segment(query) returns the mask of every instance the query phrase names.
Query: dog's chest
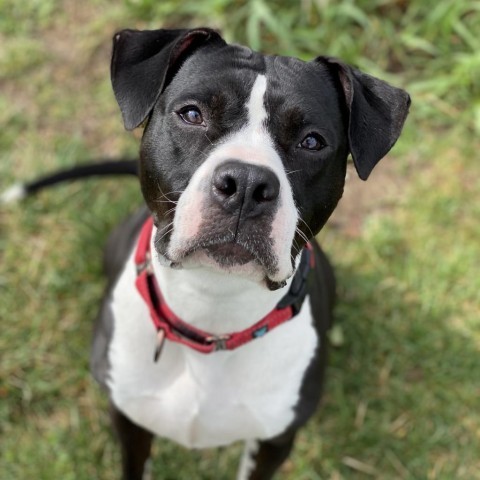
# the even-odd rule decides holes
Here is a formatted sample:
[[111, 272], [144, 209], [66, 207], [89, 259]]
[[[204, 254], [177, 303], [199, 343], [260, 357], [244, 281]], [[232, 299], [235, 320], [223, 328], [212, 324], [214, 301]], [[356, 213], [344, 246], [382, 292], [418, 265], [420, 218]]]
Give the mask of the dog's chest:
[[280, 433], [292, 422], [304, 373], [313, 357], [318, 341], [311, 320], [309, 302], [305, 302], [301, 313], [289, 322], [266, 335], [234, 351], [206, 355], [175, 343], [167, 342], [157, 363], [153, 361], [155, 342], [155, 331], [146, 306], [134, 287], [135, 271], [133, 263], [130, 259], [114, 291], [112, 305], [114, 320], [114, 330], [109, 350], [110, 371], [109, 386], [114, 404], [136, 423], [160, 436], [172, 439], [187, 447], [201, 448], [226, 445], [237, 440], [270, 438]]

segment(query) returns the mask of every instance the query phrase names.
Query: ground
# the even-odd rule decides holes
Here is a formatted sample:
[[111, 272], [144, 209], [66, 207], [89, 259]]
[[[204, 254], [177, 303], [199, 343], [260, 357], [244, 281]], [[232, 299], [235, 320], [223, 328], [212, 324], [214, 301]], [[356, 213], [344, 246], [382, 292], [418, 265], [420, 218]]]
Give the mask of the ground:
[[[443, 100], [428, 104], [431, 95], [389, 72], [389, 79], [413, 90], [413, 107], [404, 134], [392, 152], [379, 164], [367, 182], [361, 182], [350, 167], [344, 197], [320, 239], [336, 267], [339, 284], [336, 326], [331, 335], [331, 362], [323, 407], [299, 436], [295, 451], [283, 469], [283, 478], [298, 480], [368, 478], [479, 479], [480, 430], [478, 364], [480, 346], [479, 301], [479, 225], [478, 136], [472, 125], [463, 123], [462, 109]], [[112, 226], [142, 202], [137, 183], [133, 179], [87, 181], [46, 192], [17, 206], [0, 208], [0, 317], [2, 321], [0, 387], [0, 468], [3, 478], [115, 479], [119, 459], [106, 412], [106, 400], [87, 372], [91, 326], [104, 285], [101, 269], [101, 248]], [[0, 191], [14, 181], [91, 159], [136, 154], [138, 135], [125, 132], [109, 84], [110, 37], [123, 26], [151, 26], [138, 11], [149, 2], [115, 3], [31, 0], [21, 9], [12, 1], [4, 1], [6, 14], [0, 21], [0, 152]], [[157, 479], [232, 479], [241, 448], [191, 453], [157, 440], [155, 447], [154, 473]], [[441, 115], [458, 115], [457, 122], [438, 122]], [[427, 116], [433, 106], [440, 106], [435, 120]], [[213, 20], [222, 21], [218, 10]]]

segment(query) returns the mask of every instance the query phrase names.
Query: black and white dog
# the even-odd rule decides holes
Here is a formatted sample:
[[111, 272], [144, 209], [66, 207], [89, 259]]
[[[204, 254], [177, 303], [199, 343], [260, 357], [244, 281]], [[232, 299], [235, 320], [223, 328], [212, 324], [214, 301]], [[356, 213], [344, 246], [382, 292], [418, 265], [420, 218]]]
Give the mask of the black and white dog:
[[106, 249], [106, 268], [110, 281], [95, 328], [92, 355], [92, 374], [110, 393], [113, 421], [121, 443], [124, 479], [142, 479], [154, 434], [193, 448], [217, 447], [241, 440], [246, 444], [237, 479], [270, 479], [289, 454], [297, 431], [313, 413], [319, 400], [326, 361], [326, 332], [330, 324], [334, 295], [334, 273], [314, 239], [332, 213], [343, 193], [347, 156], [351, 153], [358, 175], [365, 180], [377, 162], [389, 151], [399, 136], [411, 102], [407, 93], [331, 58], [321, 56], [307, 63], [295, 58], [263, 55], [241, 46], [227, 44], [217, 32], [204, 28], [189, 30], [122, 31], [115, 36], [111, 71], [114, 91], [128, 130], [144, 125], [139, 174], [147, 207], [130, 218], [112, 234]]

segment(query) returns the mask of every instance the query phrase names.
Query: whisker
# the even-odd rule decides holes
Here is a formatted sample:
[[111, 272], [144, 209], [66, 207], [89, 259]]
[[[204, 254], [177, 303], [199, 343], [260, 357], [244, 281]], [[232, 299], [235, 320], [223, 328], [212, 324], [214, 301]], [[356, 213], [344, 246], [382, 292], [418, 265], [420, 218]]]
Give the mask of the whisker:
[[309, 239], [308, 238], [305, 234], [302, 233], [304, 232], [299, 232], [300, 237], [306, 242], [304, 243], [308, 243]]
[[172, 208], [168, 210], [164, 213], [164, 216], [166, 216], [172, 212], [177, 208], [175, 207]]
[[292, 265], [295, 266], [295, 259], [293, 255], [294, 254], [290, 254], [291, 260]]
[[[166, 194], [163, 192], [158, 182], [157, 180], [157, 186], [160, 191], [161, 194], [157, 200], [154, 201], [157, 203], [169, 203], [177, 204], [179, 200], [174, 200], [170, 198], [169, 199], [169, 195], [176, 194], [181, 194], [185, 191], [184, 190], [180, 191], [171, 191]], [[167, 200], [162, 200], [160, 199], [164, 198]]]
[[206, 132], [204, 134], [207, 139], [212, 146], [214, 146], [214, 144], [209, 138]]
[[172, 227], [162, 234], [160, 238], [157, 239], [156, 237], [155, 242], [159, 242], [167, 235], [173, 231], [173, 222], [172, 222], [165, 227]]
[[300, 247], [297, 241], [294, 240], [293, 244], [296, 251], [295, 256], [292, 255], [294, 254], [291, 254], [294, 264], [295, 262], [296, 256], [298, 256], [303, 249], [301, 248]]
[[159, 238], [154, 241], [159, 242], [164, 239], [163, 238], [173, 231], [173, 228], [171, 228], [171, 229], [167, 231]]
[[166, 229], [172, 226], [174, 222], [173, 220], [172, 222], [170, 222], [164, 226], [157, 230], [160, 232], [161, 232]]
[[306, 242], [310, 241], [309, 240], [305, 233], [303, 232], [297, 227], [296, 230], [296, 232], [300, 237], [301, 238]]
[[166, 194], [169, 195], [178, 193], [181, 194], [185, 191], [183, 190], [178, 190], [176, 191], [171, 191]]
[[311, 229], [308, 224], [304, 221], [300, 215], [299, 216], [299, 221], [303, 222], [303, 223], [308, 229], [309, 233], [312, 239], [314, 236], [314, 235]]
[[179, 201], [169, 200], [163, 200], [157, 199], [159, 200], [154, 200], [155, 203], [172, 203], [176, 205], [178, 202]]

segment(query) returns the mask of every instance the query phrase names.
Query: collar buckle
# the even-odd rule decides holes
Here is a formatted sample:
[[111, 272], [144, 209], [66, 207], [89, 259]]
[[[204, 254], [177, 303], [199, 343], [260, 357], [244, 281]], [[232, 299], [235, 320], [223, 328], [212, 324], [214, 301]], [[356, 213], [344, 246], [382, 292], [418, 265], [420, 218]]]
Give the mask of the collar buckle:
[[230, 335], [219, 335], [217, 336], [210, 336], [205, 339], [205, 341], [209, 344], [214, 344], [214, 351], [216, 351], [227, 350], [227, 346], [226, 342], [230, 339]]

